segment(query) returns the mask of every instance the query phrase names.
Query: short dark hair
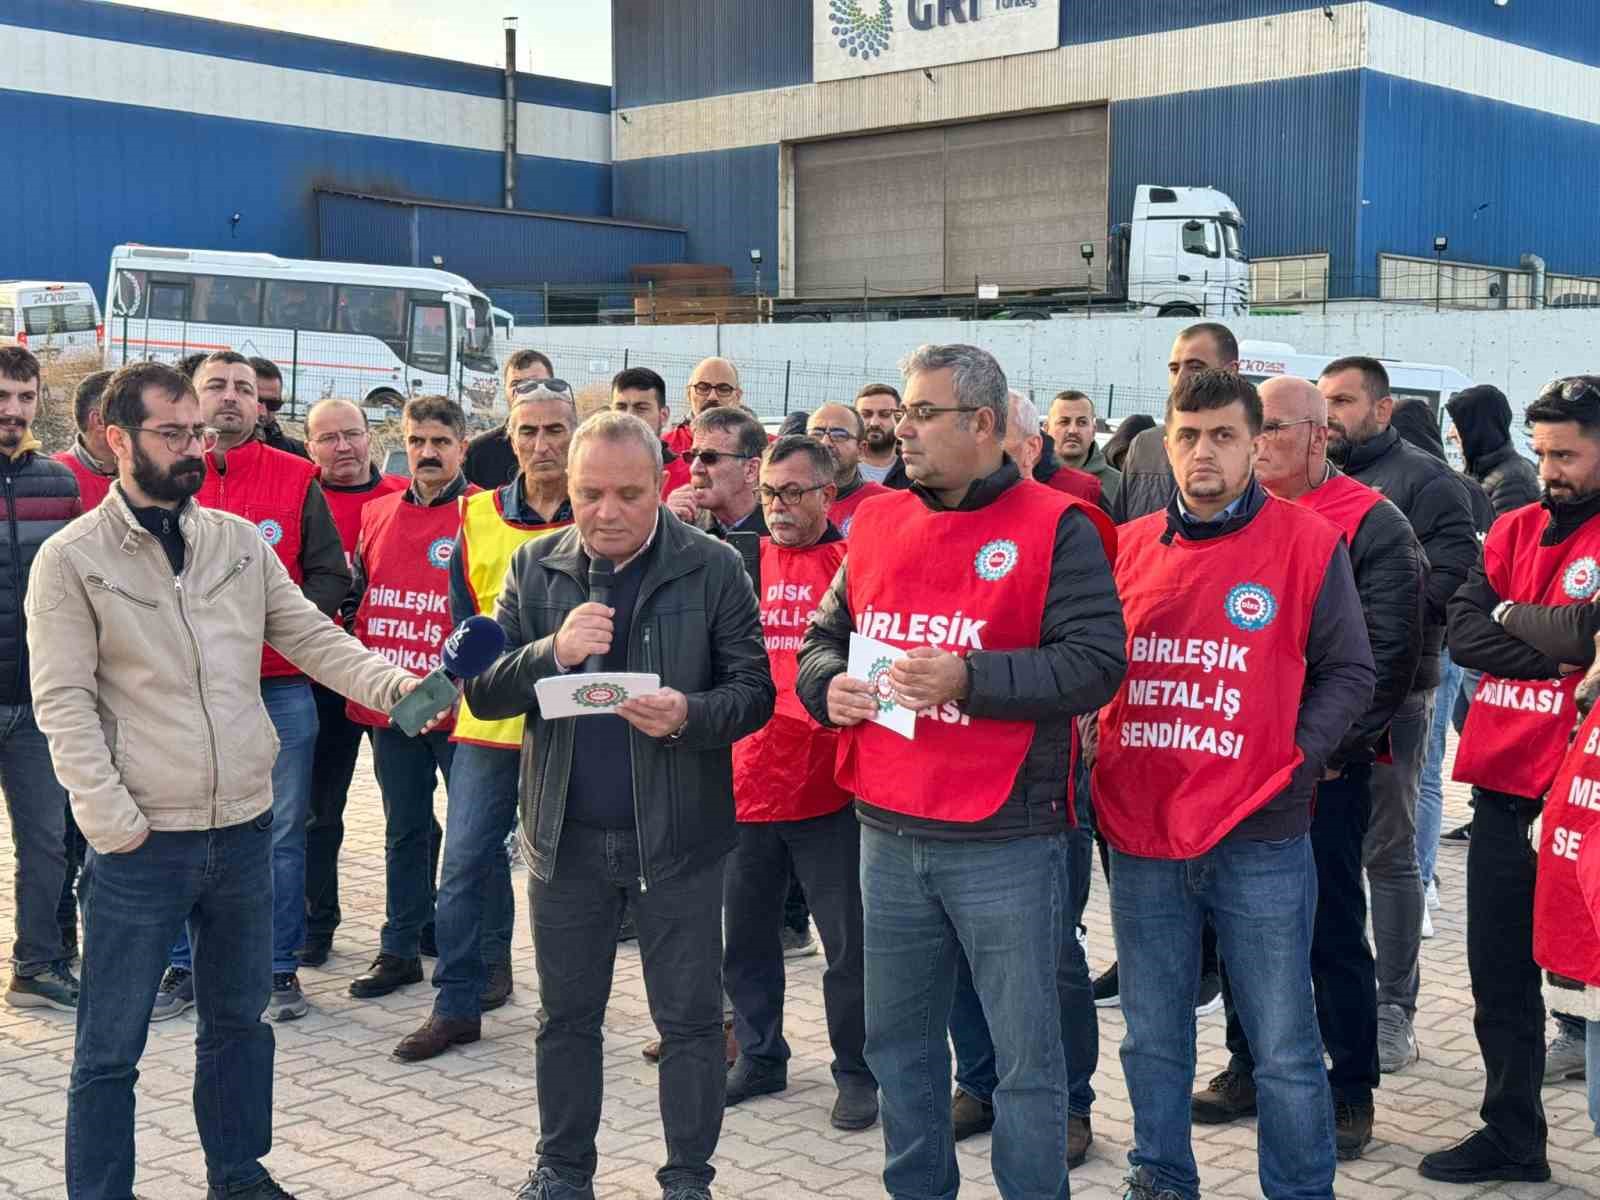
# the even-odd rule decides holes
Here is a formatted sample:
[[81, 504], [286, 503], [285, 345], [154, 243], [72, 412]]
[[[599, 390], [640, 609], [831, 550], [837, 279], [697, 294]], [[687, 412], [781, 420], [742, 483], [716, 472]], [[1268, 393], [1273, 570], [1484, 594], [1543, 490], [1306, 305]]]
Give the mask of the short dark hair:
[[210, 364], [243, 365], [250, 366], [254, 372], [253, 360], [248, 357], [230, 349], [223, 349], [214, 351], [203, 356], [201, 360], [195, 367], [191, 377], [199, 372], [200, 368]]
[[808, 458], [818, 479], [832, 482], [838, 471], [838, 461], [830, 445], [807, 435], [793, 434], [779, 437], [766, 448], [762, 461], [769, 465], [775, 465], [797, 455], [803, 455]]
[[1180, 340], [1186, 340], [1203, 334], [1212, 337], [1225, 362], [1236, 362], [1239, 357], [1239, 348], [1237, 338], [1227, 326], [1217, 322], [1200, 322], [1184, 328], [1179, 335]]
[[1169, 397], [1166, 417], [1169, 422], [1174, 412], [1194, 412], [1218, 410], [1237, 402], [1243, 405], [1250, 436], [1260, 435], [1263, 422], [1263, 409], [1255, 385], [1234, 372], [1218, 369], [1205, 369], [1183, 378]]
[[890, 384], [873, 382], [863, 386], [858, 392], [855, 398], [858, 401], [863, 398], [874, 395], [889, 395], [899, 405], [901, 401], [901, 393]]
[[1066, 389], [1057, 393], [1053, 398], [1051, 403], [1062, 401], [1079, 401], [1088, 403], [1091, 410], [1091, 417], [1096, 415], [1096, 407], [1092, 399], [1084, 392], [1074, 389]]
[[74, 393], [74, 417], [76, 426], [80, 432], [87, 433], [90, 413], [99, 407], [102, 395], [112, 373], [106, 370], [100, 370], [85, 376], [78, 384]]
[[613, 393], [625, 390], [637, 390], [654, 391], [659, 408], [667, 408], [666, 385], [661, 375], [648, 367], [630, 367], [616, 374], [611, 381], [611, 389]]
[[708, 409], [695, 418], [691, 427], [693, 433], [708, 432], [728, 432], [736, 435], [738, 453], [754, 458], [760, 457], [766, 449], [768, 441], [766, 432], [760, 421], [745, 409], [724, 406]]
[[1576, 422], [1587, 436], [1600, 436], [1600, 375], [1577, 375], [1554, 380], [1544, 387], [1536, 400], [1526, 408], [1525, 423], [1530, 424]]
[[265, 357], [253, 356], [247, 360], [255, 371], [258, 379], [282, 381], [282, 372], [275, 363]]
[[32, 352], [21, 346], [0, 346], [0, 376], [18, 382], [40, 379], [41, 373], [39, 361]]
[[502, 383], [507, 380], [512, 372], [526, 369], [535, 364], [542, 365], [552, 378], [556, 374], [550, 358], [540, 351], [530, 348], [525, 348], [513, 352], [506, 360], [501, 373]]
[[1361, 373], [1364, 387], [1371, 399], [1378, 400], [1390, 393], [1390, 381], [1387, 371], [1379, 360], [1368, 356], [1352, 355], [1336, 359], [1325, 366], [1319, 375], [1319, 379], [1351, 370]]
[[192, 380], [197, 369], [209, 356], [208, 352], [196, 352], [185, 356], [178, 360], [176, 369], [187, 378]]
[[192, 380], [178, 369], [163, 363], [140, 361], [124, 366], [113, 373], [105, 383], [100, 402], [102, 417], [106, 425], [127, 428], [138, 428], [149, 414], [142, 395], [147, 388], [160, 389], [174, 399], [195, 395]]
[[467, 426], [465, 413], [459, 404], [445, 396], [434, 394], [414, 397], [406, 402], [402, 412], [402, 422], [414, 424], [431, 421], [441, 423], [448, 427], [456, 438], [461, 439], [465, 437]]

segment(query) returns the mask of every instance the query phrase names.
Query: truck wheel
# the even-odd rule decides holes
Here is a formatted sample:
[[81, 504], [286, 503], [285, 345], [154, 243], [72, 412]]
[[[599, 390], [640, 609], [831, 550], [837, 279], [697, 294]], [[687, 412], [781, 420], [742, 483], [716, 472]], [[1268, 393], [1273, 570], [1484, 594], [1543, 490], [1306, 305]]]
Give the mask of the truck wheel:
[[1200, 315], [1199, 310], [1191, 304], [1173, 304], [1162, 307], [1157, 314], [1162, 317], [1196, 317]]

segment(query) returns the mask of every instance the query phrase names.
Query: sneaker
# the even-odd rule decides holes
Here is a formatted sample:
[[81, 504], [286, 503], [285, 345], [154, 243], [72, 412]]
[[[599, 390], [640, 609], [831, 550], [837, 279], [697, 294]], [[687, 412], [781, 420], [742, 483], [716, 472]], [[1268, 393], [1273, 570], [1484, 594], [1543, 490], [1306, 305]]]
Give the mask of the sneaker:
[[277, 1022], [288, 1021], [305, 1016], [309, 1011], [309, 1005], [304, 996], [297, 975], [293, 973], [273, 973], [272, 991], [265, 1013], [266, 1020]]
[[1438, 911], [1441, 907], [1441, 903], [1437, 877], [1428, 883], [1425, 890], [1425, 896], [1426, 908], [1431, 911]]
[[1194, 1093], [1191, 1099], [1192, 1121], [1197, 1124], [1210, 1125], [1226, 1124], [1257, 1113], [1257, 1096], [1256, 1087], [1252, 1076], [1228, 1069], [1215, 1076], [1204, 1090]]
[[1374, 1106], [1370, 1102], [1364, 1105], [1335, 1101], [1336, 1156], [1340, 1161], [1351, 1161], [1361, 1157], [1367, 1145], [1371, 1142], [1374, 1117]]
[[192, 970], [169, 965], [161, 979], [150, 1016], [151, 1021], [160, 1021], [176, 1017], [194, 1006], [195, 998]]
[[1421, 929], [1421, 938], [1425, 940], [1432, 940], [1436, 935], [1432, 915], [1428, 908], [1425, 906], [1422, 914]]
[[509, 863], [513, 869], [524, 865], [523, 863], [517, 831], [513, 829], [506, 837], [504, 841], [504, 849]]
[[1558, 1024], [1558, 1034], [1548, 1043], [1543, 1081], [1547, 1084], [1556, 1083], [1566, 1080], [1583, 1080], [1586, 1076], [1585, 1060], [1586, 1044], [1584, 1036], [1574, 1036], [1565, 1024]]
[[1223, 1007], [1220, 975], [1213, 972], [1202, 975], [1196, 1005], [1196, 1016], [1201, 1017], [1214, 1013]]
[[34, 975], [26, 976], [14, 973], [5, 997], [7, 1005], [20, 1008], [49, 1008], [67, 1012], [76, 1012], [80, 985], [68, 968], [66, 959], [48, 965]]
[[1397, 1004], [1379, 1004], [1378, 1009], [1378, 1044], [1380, 1071], [1385, 1074], [1397, 1073], [1418, 1060], [1419, 1052], [1411, 1021]]
[[1118, 965], [1114, 962], [1108, 969], [1093, 981], [1092, 988], [1093, 1002], [1096, 1007], [1119, 1007]]
[[712, 1195], [708, 1188], [698, 1184], [686, 1185], [681, 1184], [664, 1187], [662, 1194], [662, 1200], [712, 1200]]
[[207, 1200], [297, 1200], [294, 1196], [279, 1185], [269, 1176], [264, 1176], [261, 1180], [247, 1187], [231, 1189], [212, 1186], [207, 1189]]
[[514, 983], [511, 962], [505, 961], [489, 965], [485, 987], [480, 996], [480, 1012], [488, 1012], [503, 1006], [507, 1003], [513, 991]]
[[1157, 1191], [1153, 1179], [1145, 1168], [1141, 1167], [1131, 1172], [1125, 1179], [1125, 1190], [1123, 1200], [1180, 1200], [1176, 1192], [1164, 1189]]
[[577, 1188], [563, 1180], [552, 1168], [542, 1167], [529, 1173], [527, 1179], [515, 1194], [514, 1200], [593, 1200], [592, 1184]]
[[804, 928], [798, 929], [787, 926], [782, 929], [781, 938], [784, 959], [789, 959], [810, 956], [818, 953], [818, 943], [808, 923]]
[[1485, 1131], [1479, 1130], [1448, 1149], [1431, 1153], [1423, 1158], [1417, 1170], [1425, 1179], [1451, 1183], [1475, 1183], [1496, 1181], [1515, 1182], [1545, 1182], [1552, 1178], [1548, 1162], [1543, 1156], [1534, 1160], [1522, 1161], [1509, 1159]]
[[1443, 833], [1440, 838], [1441, 845], [1465, 848], [1470, 840], [1470, 822]]

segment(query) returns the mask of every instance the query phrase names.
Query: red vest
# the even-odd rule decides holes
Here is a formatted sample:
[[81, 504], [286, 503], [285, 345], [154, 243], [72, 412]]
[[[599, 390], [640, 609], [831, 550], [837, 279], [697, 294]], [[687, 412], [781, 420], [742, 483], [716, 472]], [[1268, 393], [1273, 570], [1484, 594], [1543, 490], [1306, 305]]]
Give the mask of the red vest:
[[737, 820], [746, 822], [797, 821], [833, 813], [849, 804], [851, 795], [836, 784], [834, 777], [838, 732], [821, 726], [805, 710], [796, 696], [797, 652], [811, 615], [832, 582], [845, 555], [845, 542], [838, 541], [789, 550], [763, 537], [760, 556], [761, 615], [771, 673], [778, 692], [774, 717], [761, 730], [733, 744], [733, 778]]
[[[317, 469], [309, 461], [252, 440], [226, 453], [227, 474], [219, 474], [208, 459], [205, 480], [195, 498], [199, 504], [241, 516], [256, 526], [265, 545], [273, 549], [297, 585], [304, 581], [300, 558], [302, 517], [308, 488], [314, 485]], [[264, 678], [279, 678], [300, 675], [300, 670], [269, 646], [264, 646], [261, 673]]]
[[1165, 509], [1123, 526], [1115, 573], [1128, 633], [1128, 675], [1099, 720], [1099, 749], [1093, 777], [1096, 821], [1108, 841], [1123, 853], [1158, 859], [1190, 859], [1210, 851], [1234, 826], [1281, 794], [1303, 757], [1294, 737], [1306, 669], [1304, 653], [1315, 604], [1341, 533], [1328, 520], [1270, 496], [1252, 522], [1229, 535], [1197, 541], [1167, 537]]
[[[1474, 695], [1455, 758], [1453, 779], [1524, 798], [1544, 796], [1563, 758], [1576, 714], [1573, 699], [1583, 673], [1575, 671], [1561, 679], [1516, 680], [1484, 675]], [[1503, 600], [1545, 605], [1589, 602], [1600, 592], [1600, 519], [1591, 519], [1563, 543], [1549, 547], [1540, 544], [1548, 513], [1536, 502], [1502, 516], [1493, 525], [1483, 546], [1485, 579]]]
[[383, 496], [396, 492], [403, 492], [409, 487], [409, 481], [404, 477], [380, 474], [374, 484], [359, 490], [349, 490], [328, 486], [323, 486], [323, 493], [344, 547], [347, 563], [352, 561], [362, 521], [362, 512], [366, 505]]
[[54, 460], [67, 466], [76, 477], [83, 511], [87, 512], [96, 507], [105, 498], [115, 477], [101, 474], [90, 469], [81, 461], [72, 449], [52, 455]]
[[[927, 645], [957, 653], [1037, 649], [1060, 515], [1081, 502], [1051, 490], [1019, 482], [991, 504], [970, 512], [930, 511], [914, 493], [894, 491], [862, 506], [854, 518], [847, 581], [848, 602], [857, 632], [906, 649]], [[970, 717], [954, 702], [921, 712], [913, 740], [871, 722], [841, 730], [836, 777], [839, 785], [873, 806], [925, 819], [969, 823], [989, 817], [1004, 804], [1033, 739], [1034, 722]]]
[[672, 491], [690, 482], [689, 463], [680, 455], [664, 465], [661, 498], [666, 499]]
[[1084, 500], [1091, 504], [1098, 504], [1101, 497], [1101, 486], [1098, 478], [1091, 473], [1062, 464], [1046, 483], [1046, 486]]
[[[421, 677], [440, 666], [440, 648], [452, 629], [449, 602], [449, 563], [462, 520], [459, 503], [424, 506], [406, 502], [404, 495], [392, 492], [380, 496], [362, 508], [358, 544], [367, 587], [359, 602], [352, 631], [358, 640], [394, 663]], [[349, 702], [346, 709], [351, 719], [365, 725], [388, 727], [388, 715]], [[453, 728], [453, 716], [441, 728]]]
[[1596, 707], [1582, 724], [1556, 774], [1544, 804], [1534, 904], [1534, 956], [1540, 967], [1600, 988], [1600, 910], [1587, 903], [1582, 875], [1600, 869], [1600, 707]]
[[1361, 525], [1370, 511], [1384, 498], [1382, 493], [1341, 473], [1331, 476], [1322, 484], [1298, 497], [1295, 503], [1318, 513], [1335, 524], [1344, 534], [1347, 545], [1352, 544]]
[[880, 484], [868, 481], [864, 483], [846, 499], [836, 500], [829, 510], [828, 519], [845, 538], [849, 537], [856, 510], [863, 501], [877, 495], [887, 494], [892, 490]]

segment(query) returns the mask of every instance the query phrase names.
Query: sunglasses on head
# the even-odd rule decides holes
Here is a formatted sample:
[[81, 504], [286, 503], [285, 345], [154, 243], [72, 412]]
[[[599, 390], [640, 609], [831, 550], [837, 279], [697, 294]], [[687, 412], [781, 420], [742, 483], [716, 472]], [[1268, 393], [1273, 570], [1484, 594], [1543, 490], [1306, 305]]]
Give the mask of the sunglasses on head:
[[559, 394], [570, 394], [572, 390], [570, 385], [566, 381], [554, 378], [533, 380], [523, 380], [513, 385], [512, 390], [513, 395], [521, 397], [530, 395], [538, 391], [543, 390]]

